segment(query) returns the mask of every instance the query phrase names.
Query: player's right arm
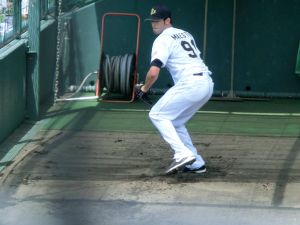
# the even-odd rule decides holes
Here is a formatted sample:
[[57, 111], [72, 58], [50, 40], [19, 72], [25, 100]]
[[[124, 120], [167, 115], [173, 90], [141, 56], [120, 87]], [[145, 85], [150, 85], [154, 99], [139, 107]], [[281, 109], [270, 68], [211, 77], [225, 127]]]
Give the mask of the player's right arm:
[[160, 71], [160, 67], [159, 67], [155, 65], [151, 65], [148, 71], [146, 76], [144, 85], [142, 86], [141, 90], [146, 93], [156, 81], [158, 78]]
[[161, 68], [164, 67], [167, 60], [169, 56], [168, 41], [164, 37], [160, 36], [154, 41], [154, 42], [152, 47], [150, 67], [148, 71], [145, 79], [145, 83], [142, 87], [141, 90], [146, 93], [156, 81], [158, 78]]

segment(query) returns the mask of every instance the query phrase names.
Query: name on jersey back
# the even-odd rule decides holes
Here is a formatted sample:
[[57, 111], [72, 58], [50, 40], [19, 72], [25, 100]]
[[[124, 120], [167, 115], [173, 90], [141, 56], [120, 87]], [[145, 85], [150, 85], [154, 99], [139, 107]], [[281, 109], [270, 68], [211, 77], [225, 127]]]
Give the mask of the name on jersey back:
[[177, 33], [170, 36], [174, 39], [174, 40], [187, 38], [188, 36], [188, 32], [183, 32], [181, 33]]

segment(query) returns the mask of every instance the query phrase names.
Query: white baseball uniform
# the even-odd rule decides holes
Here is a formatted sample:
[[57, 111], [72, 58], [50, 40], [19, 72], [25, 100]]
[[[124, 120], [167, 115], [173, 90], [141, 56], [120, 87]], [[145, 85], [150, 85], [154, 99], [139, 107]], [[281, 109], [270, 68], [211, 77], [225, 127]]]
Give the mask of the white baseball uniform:
[[189, 167], [192, 169], [201, 167], [205, 164], [204, 160], [197, 152], [197, 150], [194, 146], [186, 128], [185, 124], [212, 96], [214, 84], [210, 76], [211, 73], [200, 57], [200, 52], [196, 46], [194, 39], [191, 34], [183, 30], [172, 27], [168, 27], [155, 40], [152, 47], [152, 51], [151, 62], [157, 58], [163, 63], [162, 67], [166, 67], [170, 73], [174, 82], [174, 86], [169, 89], [152, 108], [149, 114], [151, 121], [155, 125], [166, 142], [169, 143], [174, 152], [174, 159], [179, 160], [184, 157], [195, 155], [196, 161]]

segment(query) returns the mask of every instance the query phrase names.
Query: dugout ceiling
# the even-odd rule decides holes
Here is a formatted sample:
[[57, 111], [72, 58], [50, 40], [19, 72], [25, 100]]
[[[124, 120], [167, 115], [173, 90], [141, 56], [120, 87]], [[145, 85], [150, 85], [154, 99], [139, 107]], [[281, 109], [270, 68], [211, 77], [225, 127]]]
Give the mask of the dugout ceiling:
[[[73, 60], [70, 72], [75, 75], [87, 73], [99, 66], [99, 40], [101, 29], [101, 16], [107, 12], [119, 12], [136, 13], [141, 16], [141, 29], [139, 59], [138, 71], [142, 81], [148, 68], [152, 43], [155, 37], [148, 22], [142, 21], [147, 16], [152, 5], [163, 3], [169, 6], [173, 14], [173, 25], [184, 29], [194, 34], [198, 46], [206, 63], [212, 71], [215, 84], [215, 95], [227, 95], [232, 89], [237, 95], [272, 96], [300, 96], [300, 78], [295, 73], [297, 53], [300, 39], [300, 0], [250, 0], [188, 0], [182, 1], [166, 0], [162, 1], [136, 0], [101, 0], [72, 13], [72, 45], [73, 50], [72, 54]], [[111, 55], [115, 55], [134, 52], [135, 42], [136, 23], [133, 19], [111, 18], [106, 25], [104, 51]], [[165, 70], [159, 78], [156, 88], [167, 88], [173, 83]]]

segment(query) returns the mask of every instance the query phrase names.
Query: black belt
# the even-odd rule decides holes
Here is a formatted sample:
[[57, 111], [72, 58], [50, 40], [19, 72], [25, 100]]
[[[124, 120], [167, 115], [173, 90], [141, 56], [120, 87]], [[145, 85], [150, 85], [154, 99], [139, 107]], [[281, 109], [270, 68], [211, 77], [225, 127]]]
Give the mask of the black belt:
[[202, 71], [201, 73], [196, 73], [192, 75], [196, 76], [203, 76], [203, 75]]

